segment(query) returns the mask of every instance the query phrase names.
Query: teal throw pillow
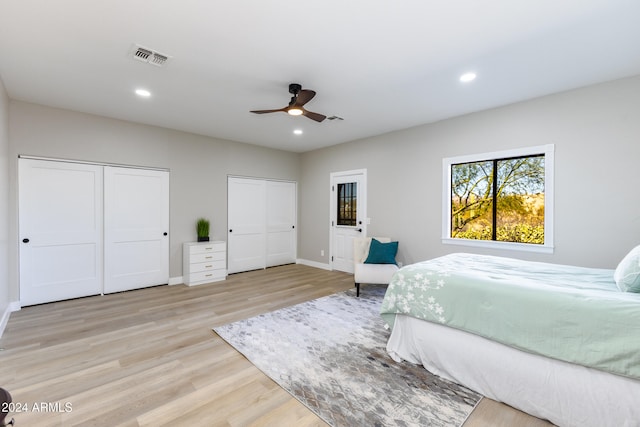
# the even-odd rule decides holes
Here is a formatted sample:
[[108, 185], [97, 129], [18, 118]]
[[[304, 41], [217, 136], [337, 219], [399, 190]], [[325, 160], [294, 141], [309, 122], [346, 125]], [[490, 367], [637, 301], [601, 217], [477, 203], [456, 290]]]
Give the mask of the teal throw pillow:
[[395, 256], [396, 256], [398, 248], [398, 243], [396, 240], [395, 242], [383, 243], [373, 238], [372, 238], [369, 249], [369, 252], [367, 258], [363, 263], [370, 264], [396, 264]]
[[640, 246], [637, 246], [628, 253], [622, 260], [617, 267], [614, 273], [614, 279], [620, 291], [640, 293]]

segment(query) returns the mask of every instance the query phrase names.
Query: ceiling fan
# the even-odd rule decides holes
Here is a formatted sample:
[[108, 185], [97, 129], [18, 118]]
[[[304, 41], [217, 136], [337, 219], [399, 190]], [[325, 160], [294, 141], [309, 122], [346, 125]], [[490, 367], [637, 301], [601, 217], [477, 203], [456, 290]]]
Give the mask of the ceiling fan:
[[302, 107], [311, 100], [315, 96], [316, 92], [308, 89], [302, 89], [301, 85], [296, 83], [291, 83], [289, 86], [289, 92], [293, 95], [288, 106], [279, 109], [263, 110], [255, 110], [250, 112], [258, 114], [277, 112], [287, 112], [288, 114], [296, 116], [303, 115], [318, 122], [322, 122], [326, 117], [325, 115], [309, 111]]

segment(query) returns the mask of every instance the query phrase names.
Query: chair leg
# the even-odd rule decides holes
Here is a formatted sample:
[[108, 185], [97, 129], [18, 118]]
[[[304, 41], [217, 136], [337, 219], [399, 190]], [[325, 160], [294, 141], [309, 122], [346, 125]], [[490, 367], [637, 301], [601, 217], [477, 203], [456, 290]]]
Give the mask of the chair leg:
[[356, 296], [359, 297], [360, 289], [360, 283], [355, 283], [356, 289]]

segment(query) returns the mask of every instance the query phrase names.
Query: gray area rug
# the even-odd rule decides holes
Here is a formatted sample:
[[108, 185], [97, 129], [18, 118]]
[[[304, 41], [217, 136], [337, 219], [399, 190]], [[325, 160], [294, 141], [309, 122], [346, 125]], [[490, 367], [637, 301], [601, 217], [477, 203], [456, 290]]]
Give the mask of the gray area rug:
[[292, 395], [332, 426], [461, 426], [482, 396], [461, 386], [435, 376], [423, 368], [406, 362], [396, 363], [387, 354], [385, 346], [390, 332], [385, 330], [379, 312], [385, 288], [367, 285], [358, 299], [353, 291], [343, 292], [216, 328], [214, 330], [256, 366]]

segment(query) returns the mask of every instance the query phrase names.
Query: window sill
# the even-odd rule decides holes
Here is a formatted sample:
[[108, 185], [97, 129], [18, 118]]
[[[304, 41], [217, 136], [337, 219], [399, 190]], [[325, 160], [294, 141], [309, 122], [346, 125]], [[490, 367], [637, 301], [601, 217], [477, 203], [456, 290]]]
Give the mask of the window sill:
[[479, 240], [448, 238], [442, 238], [442, 243], [447, 244], [463, 246], [485, 248], [512, 251], [519, 251], [552, 254], [554, 251], [554, 247], [550, 245], [543, 245], [520, 243]]

